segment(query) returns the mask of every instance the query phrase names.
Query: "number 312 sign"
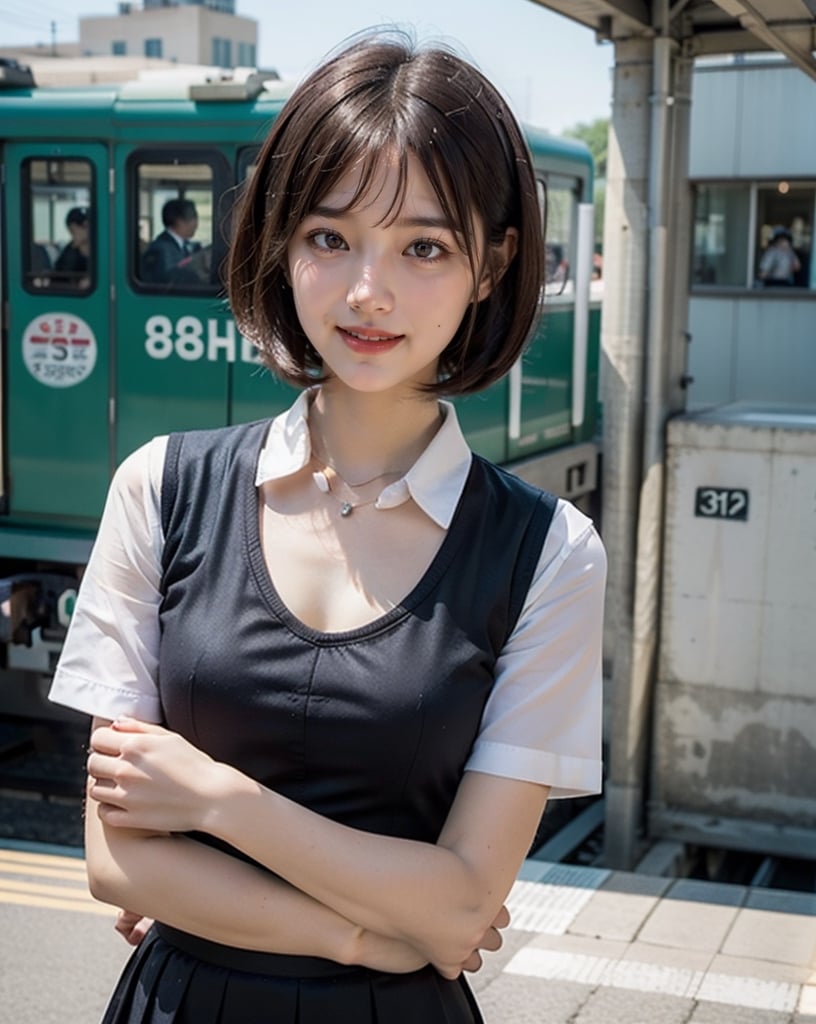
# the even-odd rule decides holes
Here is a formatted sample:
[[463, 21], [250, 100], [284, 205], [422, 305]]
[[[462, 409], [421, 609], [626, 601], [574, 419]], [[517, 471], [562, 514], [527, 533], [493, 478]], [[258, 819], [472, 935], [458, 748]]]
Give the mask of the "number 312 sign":
[[748, 517], [749, 499], [749, 491], [742, 489], [711, 487], [698, 487], [695, 493], [695, 506], [694, 513], [696, 517], [713, 518], [746, 521]]

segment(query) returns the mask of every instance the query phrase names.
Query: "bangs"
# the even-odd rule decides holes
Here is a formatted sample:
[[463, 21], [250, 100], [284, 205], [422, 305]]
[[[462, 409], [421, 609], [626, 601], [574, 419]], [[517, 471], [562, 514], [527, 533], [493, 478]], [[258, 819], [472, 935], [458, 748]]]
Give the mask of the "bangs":
[[479, 248], [473, 218], [473, 197], [455, 186], [456, 179], [434, 139], [441, 133], [434, 122], [440, 114], [417, 99], [414, 107], [426, 107], [425, 111], [414, 109], [410, 118], [396, 110], [384, 109], [381, 103], [370, 103], [357, 112], [350, 112], [347, 104], [335, 107], [326, 114], [314, 134], [308, 158], [298, 161], [294, 169], [286, 219], [286, 234], [289, 238], [303, 219], [311, 213], [352, 169], [359, 174], [353, 194], [338, 211], [344, 213], [365, 204], [369, 198], [377, 198], [374, 192], [378, 175], [386, 161], [397, 170], [396, 186], [381, 221], [387, 227], [398, 218], [404, 204], [411, 169], [409, 159], [413, 156], [430, 184], [448, 226], [476, 272], [476, 253]]

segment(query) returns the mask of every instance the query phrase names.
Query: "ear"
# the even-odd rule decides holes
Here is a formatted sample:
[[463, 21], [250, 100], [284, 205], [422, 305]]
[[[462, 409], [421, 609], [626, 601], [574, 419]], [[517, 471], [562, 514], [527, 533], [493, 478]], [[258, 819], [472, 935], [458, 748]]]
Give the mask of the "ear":
[[518, 229], [511, 227], [506, 230], [504, 238], [499, 245], [490, 246], [488, 262], [479, 284], [477, 292], [477, 301], [479, 302], [486, 298], [501, 279], [516, 254], [518, 241]]

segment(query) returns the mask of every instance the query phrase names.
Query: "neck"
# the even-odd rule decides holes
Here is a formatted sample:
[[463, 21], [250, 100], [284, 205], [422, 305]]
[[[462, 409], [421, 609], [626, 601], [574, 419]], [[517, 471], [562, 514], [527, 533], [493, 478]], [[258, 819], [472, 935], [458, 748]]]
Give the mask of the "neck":
[[317, 392], [310, 413], [310, 432], [319, 458], [329, 463], [345, 480], [364, 480], [387, 474], [407, 472], [439, 429], [441, 414], [437, 400], [433, 397], [412, 395], [404, 398], [389, 394], [363, 394], [335, 387], [329, 382]]

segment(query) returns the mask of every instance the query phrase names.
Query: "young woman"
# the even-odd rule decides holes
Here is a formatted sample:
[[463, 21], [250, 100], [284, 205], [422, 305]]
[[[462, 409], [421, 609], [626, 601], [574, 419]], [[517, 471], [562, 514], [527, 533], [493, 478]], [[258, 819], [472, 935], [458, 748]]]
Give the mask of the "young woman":
[[88, 767], [87, 860], [95, 896], [125, 909], [119, 927], [139, 943], [112, 999], [105, 1021], [466, 1024], [482, 1018], [461, 973], [481, 966], [480, 950], [499, 948], [504, 903], [549, 798], [595, 792], [600, 787], [600, 641], [605, 559], [592, 523], [569, 504], [537, 491], [469, 452], [446, 395], [473, 393], [497, 381], [517, 361], [536, 315], [545, 264], [535, 180], [524, 139], [505, 102], [477, 70], [443, 49], [416, 50], [397, 37], [360, 39], [305, 79], [275, 121], [237, 219], [229, 269], [230, 298], [237, 321], [277, 374], [305, 388], [290, 411], [270, 422], [157, 438], [127, 459], [116, 473], [51, 697], [95, 716]]

